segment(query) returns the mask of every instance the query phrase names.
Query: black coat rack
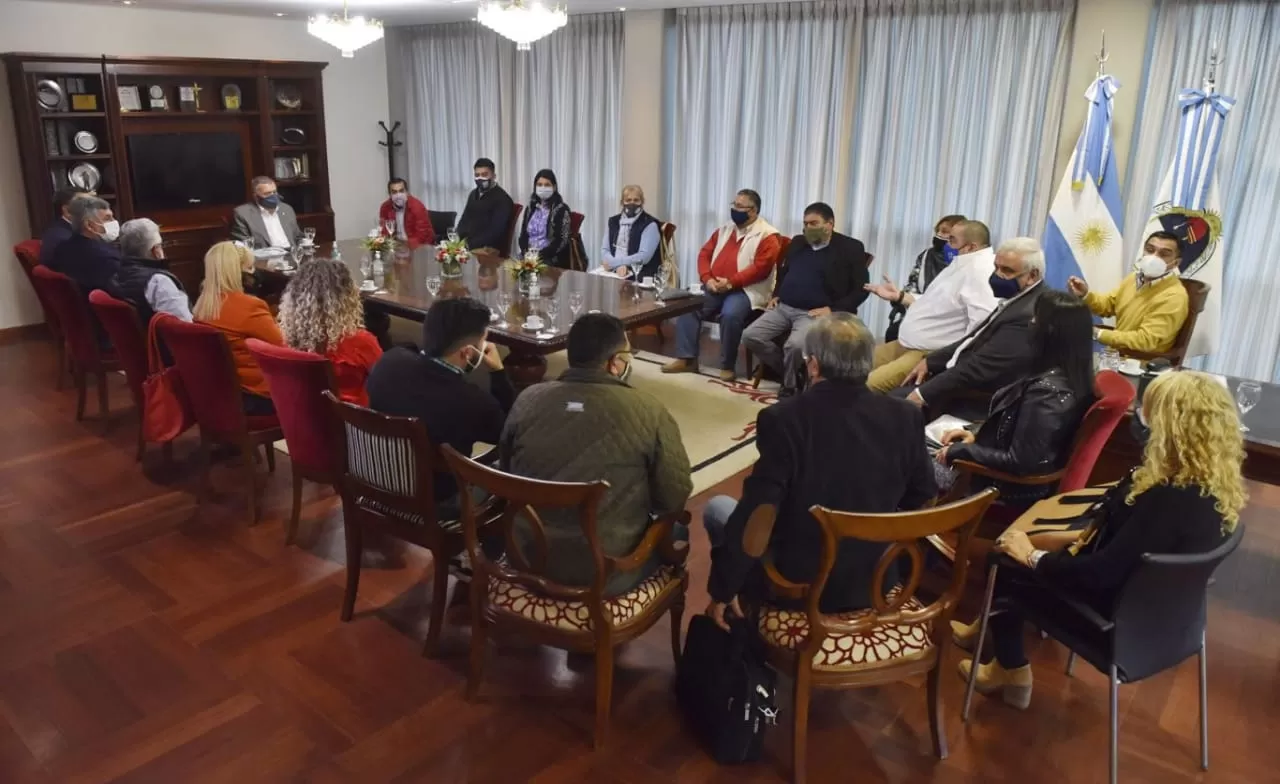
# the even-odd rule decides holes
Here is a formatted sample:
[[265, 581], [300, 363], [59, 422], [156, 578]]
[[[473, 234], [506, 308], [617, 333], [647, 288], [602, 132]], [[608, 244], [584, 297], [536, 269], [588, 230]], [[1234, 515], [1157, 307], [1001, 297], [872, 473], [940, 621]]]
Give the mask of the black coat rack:
[[389, 130], [384, 122], [379, 121], [379, 125], [386, 137], [385, 141], [380, 141], [379, 144], [387, 148], [388, 152], [388, 161], [389, 179], [396, 179], [395, 156], [395, 148], [403, 146], [402, 142], [395, 140], [394, 136], [401, 124], [397, 120]]

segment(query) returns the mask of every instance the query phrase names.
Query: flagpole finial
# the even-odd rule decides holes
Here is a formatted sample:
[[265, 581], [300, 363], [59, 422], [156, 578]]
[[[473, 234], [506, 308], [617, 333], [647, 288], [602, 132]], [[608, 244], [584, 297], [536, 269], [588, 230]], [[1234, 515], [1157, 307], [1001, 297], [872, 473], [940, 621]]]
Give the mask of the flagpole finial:
[[1109, 59], [1109, 55], [1106, 48], [1105, 35], [1105, 28], [1102, 32], [1101, 48], [1096, 56], [1098, 66], [1097, 71], [1097, 78], [1101, 78], [1106, 73], [1105, 65]]
[[1217, 41], [1215, 39], [1211, 45], [1211, 51], [1208, 58], [1208, 70], [1205, 82], [1206, 91], [1213, 90], [1216, 86], [1216, 82], [1218, 69], [1226, 59], [1220, 52]]

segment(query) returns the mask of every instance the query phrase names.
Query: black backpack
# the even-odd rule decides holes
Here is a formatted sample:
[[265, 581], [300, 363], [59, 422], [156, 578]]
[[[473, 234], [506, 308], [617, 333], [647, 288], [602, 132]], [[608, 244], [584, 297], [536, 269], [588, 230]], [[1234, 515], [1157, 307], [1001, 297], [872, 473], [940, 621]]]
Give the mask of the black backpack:
[[776, 673], [765, 661], [749, 621], [737, 618], [729, 619], [730, 632], [723, 631], [709, 616], [698, 614], [691, 619], [682, 656], [678, 668], [676, 686], [677, 700], [695, 734], [719, 764], [734, 764], [755, 761], [760, 757], [765, 728], [776, 723]]

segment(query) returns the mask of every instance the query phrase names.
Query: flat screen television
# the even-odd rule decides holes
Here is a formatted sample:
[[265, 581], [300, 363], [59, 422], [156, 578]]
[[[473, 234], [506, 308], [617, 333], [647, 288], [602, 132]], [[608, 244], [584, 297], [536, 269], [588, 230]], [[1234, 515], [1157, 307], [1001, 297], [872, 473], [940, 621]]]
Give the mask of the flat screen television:
[[134, 211], [139, 214], [196, 207], [235, 206], [245, 199], [246, 185], [242, 161], [242, 138], [238, 132], [199, 132], [194, 133], [151, 133], [135, 134], [127, 136]]

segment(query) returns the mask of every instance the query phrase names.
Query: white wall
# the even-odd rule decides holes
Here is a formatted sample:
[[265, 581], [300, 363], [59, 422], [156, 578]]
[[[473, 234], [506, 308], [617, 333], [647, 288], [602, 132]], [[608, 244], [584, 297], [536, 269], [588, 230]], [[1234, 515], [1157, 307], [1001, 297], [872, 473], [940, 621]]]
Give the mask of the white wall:
[[665, 12], [661, 10], [628, 11], [624, 15], [624, 31], [622, 135], [620, 171], [624, 184], [638, 184], [645, 190], [647, 211], [663, 219], [667, 219], [662, 166], [663, 122], [662, 112], [664, 83], [663, 58]]
[[[281, 19], [159, 10], [111, 5], [74, 5], [23, 0], [0, 0], [0, 50], [74, 55], [159, 56], [329, 61], [323, 76], [331, 197], [338, 237], [362, 235], [373, 220], [378, 202], [384, 198], [387, 168], [378, 121], [388, 119], [386, 61], [381, 42], [358, 51], [354, 59], [343, 59], [337, 50], [307, 35], [303, 18]], [[0, 79], [0, 252], [7, 258], [0, 266], [0, 329], [39, 322], [43, 319], [29, 284], [15, 261], [9, 260], [11, 246], [27, 237], [28, 225], [10, 98], [4, 82]]]

